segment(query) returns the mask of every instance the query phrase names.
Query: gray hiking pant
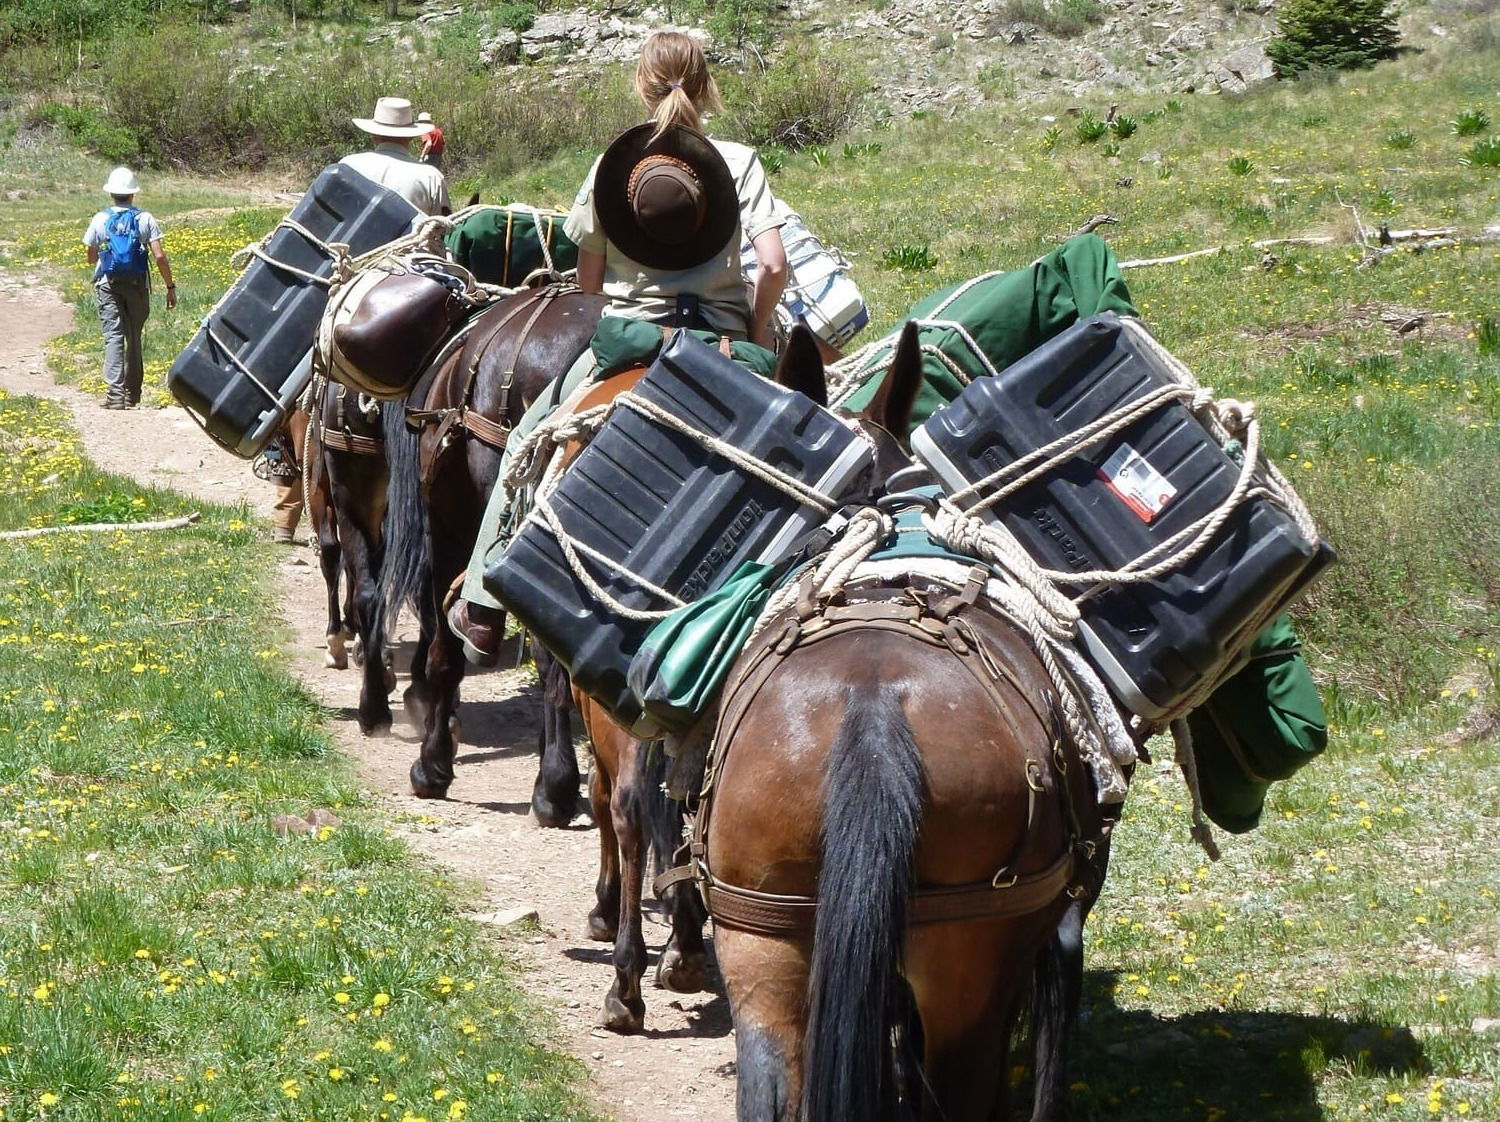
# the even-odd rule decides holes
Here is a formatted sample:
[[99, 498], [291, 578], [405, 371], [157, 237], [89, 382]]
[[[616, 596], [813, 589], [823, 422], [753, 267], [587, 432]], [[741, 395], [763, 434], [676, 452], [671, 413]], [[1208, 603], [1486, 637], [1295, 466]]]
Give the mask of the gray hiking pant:
[[500, 610], [504, 607], [483, 586], [483, 572], [487, 559], [499, 555], [517, 528], [512, 525], [512, 509], [506, 490], [497, 480], [503, 478], [511, 459], [511, 450], [544, 420], [584, 382], [595, 377], [596, 365], [592, 350], [586, 350], [563, 377], [561, 387], [555, 392], [544, 392], [524, 413], [510, 434], [502, 458], [496, 484], [491, 490], [466, 573], [461, 595], [469, 603]]
[[137, 278], [101, 277], [95, 281], [95, 290], [104, 341], [104, 360], [103, 375], [107, 385], [106, 400], [137, 404], [141, 397], [144, 371], [142, 345], [143, 328], [149, 313], [150, 288], [147, 275]]

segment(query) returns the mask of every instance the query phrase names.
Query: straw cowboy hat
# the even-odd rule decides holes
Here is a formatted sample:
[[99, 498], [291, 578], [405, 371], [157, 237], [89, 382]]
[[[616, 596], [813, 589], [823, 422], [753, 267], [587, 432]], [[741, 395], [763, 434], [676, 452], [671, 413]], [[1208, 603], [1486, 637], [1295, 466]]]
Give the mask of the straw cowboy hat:
[[354, 124], [362, 130], [373, 135], [398, 139], [409, 139], [424, 135], [433, 129], [432, 123], [414, 123], [411, 102], [404, 98], [382, 97], [377, 99], [373, 116], [369, 118], [352, 118]]
[[732, 174], [720, 153], [704, 135], [682, 125], [669, 126], [659, 138], [651, 139], [657, 125], [649, 122], [626, 131], [613, 142], [600, 159], [594, 182], [595, 205], [601, 226], [610, 243], [632, 260], [653, 269], [680, 270], [692, 268], [721, 253], [734, 236], [739, 219], [738, 197]]
[[112, 170], [103, 187], [104, 192], [113, 196], [134, 195], [140, 191], [139, 184], [133, 172], [128, 167], [120, 166]]

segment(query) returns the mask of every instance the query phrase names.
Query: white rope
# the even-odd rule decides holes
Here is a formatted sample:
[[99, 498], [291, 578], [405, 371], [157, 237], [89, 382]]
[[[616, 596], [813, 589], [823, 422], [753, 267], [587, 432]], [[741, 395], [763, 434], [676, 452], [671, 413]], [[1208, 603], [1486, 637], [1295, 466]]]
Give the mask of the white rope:
[[826, 517], [841, 505], [839, 498], [828, 495], [714, 435], [699, 429], [676, 415], [631, 391], [618, 394], [613, 402], [627, 407], [666, 427], [688, 436], [743, 470], [802, 503], [815, 509]]
[[[569, 534], [563, 527], [550, 501], [550, 494], [538, 494], [534, 499], [532, 508], [522, 523], [536, 522], [542, 525], [558, 543], [573, 575], [585, 586], [596, 599], [616, 615], [639, 622], [652, 622], [667, 618], [676, 610], [686, 606], [684, 601]], [[654, 611], [631, 608], [610, 594], [589, 572], [580, 555], [587, 557], [621, 578], [649, 592], [672, 606], [668, 610]]]
[[[862, 507], [851, 516], [845, 528], [818, 560], [810, 579], [812, 596], [816, 599], [827, 597], [843, 588], [853, 573], [890, 534], [893, 526], [890, 516], [874, 507]], [[793, 576], [784, 582], [769, 598], [752, 629], [751, 638], [770, 620], [797, 602], [802, 593], [803, 580]]]

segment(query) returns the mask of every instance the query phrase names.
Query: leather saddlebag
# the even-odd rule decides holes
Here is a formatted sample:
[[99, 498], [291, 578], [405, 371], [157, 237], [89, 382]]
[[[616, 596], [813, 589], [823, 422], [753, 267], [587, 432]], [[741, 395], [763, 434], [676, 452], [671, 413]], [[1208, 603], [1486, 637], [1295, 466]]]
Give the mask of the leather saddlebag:
[[386, 399], [402, 398], [474, 305], [465, 298], [464, 280], [448, 272], [419, 268], [401, 268], [399, 262], [388, 262], [361, 272], [334, 295], [324, 322], [328, 370], [334, 379], [373, 398]]

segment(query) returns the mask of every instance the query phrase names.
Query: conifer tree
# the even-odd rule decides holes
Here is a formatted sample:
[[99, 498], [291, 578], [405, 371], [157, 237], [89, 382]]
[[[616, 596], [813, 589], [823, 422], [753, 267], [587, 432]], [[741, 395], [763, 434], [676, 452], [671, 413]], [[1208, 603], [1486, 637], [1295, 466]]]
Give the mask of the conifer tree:
[[1378, 61], [1394, 57], [1400, 38], [1396, 15], [1388, 0], [1285, 0], [1278, 14], [1278, 36], [1268, 42], [1266, 49], [1279, 77], [1293, 77], [1309, 69], [1345, 70], [1371, 67]]

